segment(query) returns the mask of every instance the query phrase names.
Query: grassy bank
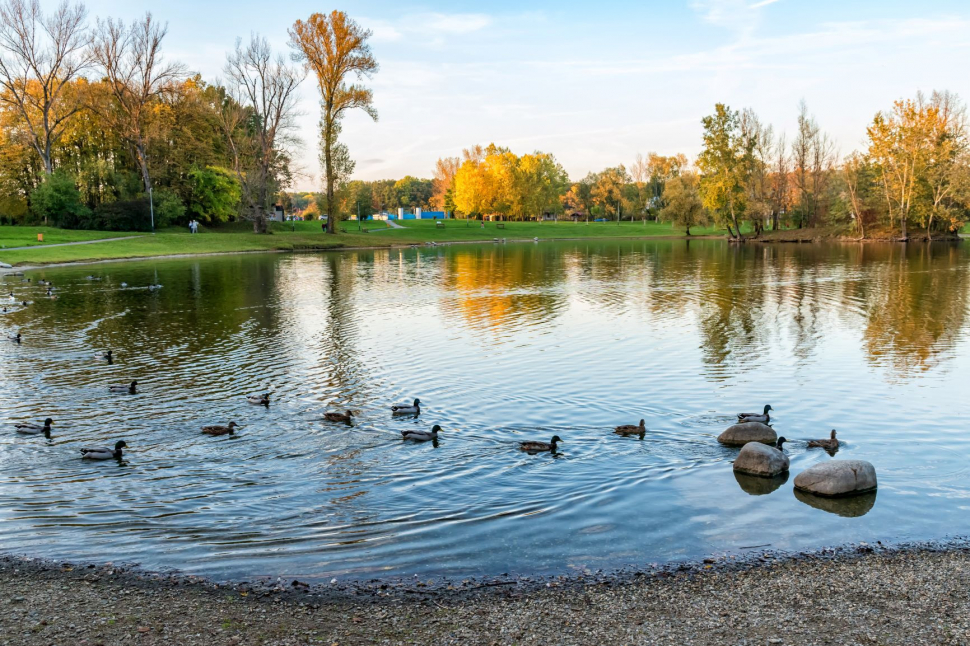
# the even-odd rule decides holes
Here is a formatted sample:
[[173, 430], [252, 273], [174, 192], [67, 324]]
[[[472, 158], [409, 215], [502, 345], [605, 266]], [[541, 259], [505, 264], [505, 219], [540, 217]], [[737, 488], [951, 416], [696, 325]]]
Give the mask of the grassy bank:
[[[389, 228], [384, 222], [363, 222], [359, 230], [356, 222], [342, 222], [340, 234], [332, 236], [322, 233], [320, 222], [275, 223], [271, 235], [254, 235], [249, 225], [244, 223], [203, 230], [195, 236], [180, 229], [163, 230], [151, 236], [135, 233], [72, 231], [33, 227], [0, 227], [0, 243], [7, 247], [25, 246], [33, 239], [33, 248], [10, 251], [0, 250], [0, 261], [14, 265], [46, 264], [146, 257], [180, 254], [202, 254], [262, 251], [323, 250], [347, 247], [379, 247], [410, 244], [489, 241], [495, 238], [517, 239], [590, 238], [594, 239], [683, 236], [682, 231], [662, 223], [553, 223], [508, 222], [501, 229], [494, 223], [487, 223], [483, 229], [480, 223], [449, 219], [441, 229], [432, 221], [404, 221], [402, 229]], [[109, 241], [73, 246], [51, 247], [46, 245], [62, 242], [74, 242], [130, 236], [140, 236], [133, 239]], [[722, 234], [712, 229], [694, 229], [692, 235]], [[44, 232], [45, 244], [37, 244], [37, 232]]]

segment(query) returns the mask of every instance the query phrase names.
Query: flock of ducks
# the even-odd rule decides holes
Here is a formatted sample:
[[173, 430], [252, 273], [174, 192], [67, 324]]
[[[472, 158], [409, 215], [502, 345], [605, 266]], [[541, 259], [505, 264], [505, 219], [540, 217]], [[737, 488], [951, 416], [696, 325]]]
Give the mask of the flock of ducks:
[[[833, 455], [840, 447], [840, 443], [837, 437], [837, 431], [833, 428], [829, 439], [810, 440], [806, 443], [808, 448], [822, 448]], [[766, 405], [761, 413], [742, 413], [738, 414], [738, 423], [759, 423], [767, 425], [770, 421], [770, 411], [774, 410], [770, 405]], [[781, 436], [776, 441], [774, 449], [784, 454], [783, 445], [788, 441], [785, 437]]]

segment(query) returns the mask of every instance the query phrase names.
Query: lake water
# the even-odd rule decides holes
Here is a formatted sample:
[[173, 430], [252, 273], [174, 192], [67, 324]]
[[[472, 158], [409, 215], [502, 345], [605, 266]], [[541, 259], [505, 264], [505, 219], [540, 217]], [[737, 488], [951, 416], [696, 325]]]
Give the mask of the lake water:
[[[854, 541], [940, 539], [970, 531], [970, 436], [968, 424], [970, 255], [967, 245], [732, 246], [718, 241], [657, 240], [456, 246], [316, 255], [249, 255], [112, 264], [30, 271], [29, 277], [54, 281], [59, 299], [47, 300], [42, 287], [7, 276], [3, 287], [34, 301], [28, 308], [0, 315], [1, 337], [20, 329], [25, 342], [0, 345], [0, 550], [55, 558], [130, 562], [221, 577], [275, 576], [368, 578], [379, 576], [563, 573], [692, 558], [768, 544], [776, 550], [803, 549]], [[766, 403], [775, 407], [774, 428], [790, 439], [791, 477], [786, 483], [736, 478], [730, 465], [737, 452], [714, 441], [739, 410], [758, 410]], [[878, 494], [843, 502], [795, 496], [793, 476], [830, 455], [804, 445], [834, 428], [845, 442], [837, 457], [870, 460], [879, 472]], [[122, 463], [81, 461], [79, 447], [119, 440], [130, 446]], [[13, 422], [55, 418], [53, 439], [14, 435]], [[523, 455], [517, 441], [562, 436], [559, 454]], [[439, 445], [403, 443], [400, 431], [442, 425]], [[388, 406], [418, 397], [424, 404], [420, 418], [392, 419]], [[233, 420], [244, 426], [234, 438], [202, 436], [200, 426]], [[617, 437], [611, 429], [645, 418], [645, 439]], [[354, 426], [324, 422], [324, 411], [357, 410]], [[141, 395], [109, 395], [106, 386], [136, 379]], [[272, 392], [269, 408], [246, 404], [247, 393]], [[94, 360], [95, 351], [111, 348], [117, 358], [113, 366]]]

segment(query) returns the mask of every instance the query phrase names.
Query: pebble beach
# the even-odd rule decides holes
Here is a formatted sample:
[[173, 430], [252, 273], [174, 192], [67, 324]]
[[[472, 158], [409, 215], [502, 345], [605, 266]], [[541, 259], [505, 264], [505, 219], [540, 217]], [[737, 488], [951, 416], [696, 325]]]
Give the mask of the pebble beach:
[[970, 644], [970, 547], [963, 543], [886, 548], [864, 545], [792, 555], [758, 554], [739, 560], [728, 558], [580, 578], [467, 580], [445, 584], [371, 581], [344, 584], [336, 580], [312, 585], [296, 580], [217, 583], [189, 576], [151, 573], [112, 565], [68, 564], [9, 556], [0, 560], [0, 645], [71, 644], [86, 646], [122, 644], [236, 645], [465, 644], [515, 645], [576, 644], [668, 644], [809, 645]]

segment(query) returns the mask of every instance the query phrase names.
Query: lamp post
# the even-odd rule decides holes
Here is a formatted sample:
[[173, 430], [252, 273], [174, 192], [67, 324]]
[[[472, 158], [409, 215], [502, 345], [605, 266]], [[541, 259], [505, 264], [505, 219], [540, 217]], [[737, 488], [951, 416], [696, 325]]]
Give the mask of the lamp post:
[[153, 202], [153, 195], [152, 188], [153, 187], [149, 186], [150, 207], [151, 227], [151, 231], [154, 235], [154, 225]]

